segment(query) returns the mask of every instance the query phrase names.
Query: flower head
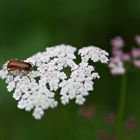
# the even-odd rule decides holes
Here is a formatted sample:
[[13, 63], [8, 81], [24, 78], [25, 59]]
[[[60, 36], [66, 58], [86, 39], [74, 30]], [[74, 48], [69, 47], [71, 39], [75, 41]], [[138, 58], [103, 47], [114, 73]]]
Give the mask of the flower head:
[[124, 40], [119, 36], [115, 37], [115, 38], [111, 40], [111, 45], [116, 48], [122, 48], [125, 44]]
[[136, 120], [137, 119], [133, 116], [131, 116], [126, 120], [125, 125], [125, 127], [129, 133], [134, 131], [135, 130], [137, 125]]
[[[60, 91], [61, 104], [68, 104], [70, 100], [75, 99], [75, 103], [81, 105], [86, 101], [85, 96], [89, 95], [89, 91], [93, 90], [94, 79], [95, 80], [100, 78], [99, 74], [95, 70], [93, 66], [88, 64], [88, 60], [90, 59], [94, 62], [108, 63], [108, 53], [100, 48], [92, 46], [83, 48], [78, 51], [78, 52], [82, 60], [78, 65], [74, 60], [76, 59], [75, 51], [76, 53], [76, 48], [68, 45], [59, 45], [54, 47], [48, 48], [44, 52], [40, 52], [32, 56], [25, 60], [25, 62], [31, 62], [35, 67], [35, 69], [25, 75], [19, 71], [13, 74], [16, 76], [11, 75], [7, 70], [7, 63], [5, 64], [0, 72], [0, 78], [5, 80], [7, 84], [7, 88], [9, 92], [13, 92], [13, 98], [18, 101], [18, 105], [17, 105], [19, 109], [24, 109], [27, 111], [33, 110], [33, 116], [37, 119], [41, 119], [44, 113], [44, 109], [53, 108], [57, 106], [59, 102], [55, 98], [56, 91], [59, 89]], [[64, 68], [70, 68], [71, 72], [69, 75], [65, 72]]]
[[131, 54], [132, 52], [132, 60], [135, 67], [140, 68], [140, 48], [133, 48]]
[[136, 35], [134, 38], [138, 46], [139, 44], [140, 46], [140, 35]]
[[122, 75], [126, 72], [125, 71], [124, 65], [122, 61], [119, 57], [115, 57], [110, 59], [109, 68], [111, 69], [111, 73], [114, 75], [119, 75], [117, 74]]
[[86, 119], [90, 119], [94, 116], [96, 111], [95, 112], [95, 107], [93, 106], [83, 106], [85, 107], [80, 107], [78, 111], [78, 115]]
[[116, 117], [114, 113], [110, 112], [108, 113], [107, 113], [104, 119], [106, 123], [110, 124], [111, 125], [115, 123]]
[[121, 75], [125, 74], [126, 70], [124, 65], [125, 63], [130, 61], [131, 59], [130, 54], [128, 53], [124, 53], [122, 49], [122, 46], [123, 48], [125, 44], [122, 38], [121, 37], [117, 37], [111, 40], [112, 50], [112, 57], [110, 59], [109, 67], [112, 74], [115, 75]]

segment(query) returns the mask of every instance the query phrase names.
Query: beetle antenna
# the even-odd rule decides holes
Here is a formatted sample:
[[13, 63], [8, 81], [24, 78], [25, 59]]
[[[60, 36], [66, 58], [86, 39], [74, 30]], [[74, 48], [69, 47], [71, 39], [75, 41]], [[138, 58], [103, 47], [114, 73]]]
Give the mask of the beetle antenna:
[[33, 63], [29, 62], [34, 68], [35, 66]]

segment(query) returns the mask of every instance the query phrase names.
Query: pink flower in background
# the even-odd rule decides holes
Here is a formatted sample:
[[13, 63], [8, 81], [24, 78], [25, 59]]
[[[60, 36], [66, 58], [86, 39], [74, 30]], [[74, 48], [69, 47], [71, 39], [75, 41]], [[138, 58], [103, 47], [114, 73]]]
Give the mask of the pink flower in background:
[[125, 44], [123, 39], [120, 37], [115, 37], [115, 38], [111, 40], [111, 45], [113, 46], [112, 51], [112, 57], [110, 59], [109, 67], [112, 74], [115, 75], [123, 75], [126, 71], [124, 66], [124, 62], [126, 62], [130, 60], [130, 56], [129, 53], [124, 53], [122, 49], [122, 48]]
[[139, 57], [140, 57], [140, 48], [133, 48], [132, 51], [131, 55], [132, 53], [132, 57], [136, 58]]
[[90, 119], [94, 116], [95, 112], [95, 108], [92, 106], [88, 106], [90, 107], [81, 107], [78, 111], [78, 115], [84, 118], [89, 119]]
[[122, 50], [119, 48], [114, 48], [113, 46], [112, 51], [112, 55], [117, 57], [121, 57], [123, 54]]
[[132, 57], [132, 60], [135, 67], [140, 68], [140, 48], [133, 48], [131, 53]]
[[[130, 52], [125, 52], [122, 50], [122, 46], [123, 48], [125, 44], [122, 38], [121, 37], [117, 37], [111, 40], [112, 50], [112, 57], [110, 59], [109, 67], [112, 74], [115, 75], [121, 75], [125, 74], [126, 70], [125, 66], [127, 62], [131, 62], [136, 68], [140, 68], [140, 48], [133, 48], [131, 52], [129, 53]], [[140, 37], [138, 34], [136, 37], [135, 35], [135, 39], [138, 45], [139, 44], [140, 46]]]
[[119, 75], [117, 74], [123, 75], [125, 73], [125, 69], [123, 63], [123, 61], [118, 57], [112, 57], [110, 60], [109, 66], [110, 70], [113, 75]]
[[133, 63], [135, 67], [140, 68], [140, 60], [134, 60]]
[[104, 119], [105, 122], [111, 125], [115, 123], [116, 118], [114, 113], [110, 112], [108, 113], [107, 113]]
[[118, 36], [119, 37], [115, 37], [115, 38], [111, 40], [111, 45], [114, 47], [118, 48], [122, 48], [125, 44], [124, 40], [120, 37]]
[[131, 132], [136, 129], [136, 120], [134, 116], [132, 116], [128, 118], [125, 123], [125, 127], [129, 133], [130, 132]]
[[128, 53], [124, 53], [122, 56], [122, 60], [127, 62], [128, 61], [132, 60], [131, 59], [130, 54]]
[[134, 38], [137, 44], [140, 45], [140, 35], [136, 35], [135, 38]]

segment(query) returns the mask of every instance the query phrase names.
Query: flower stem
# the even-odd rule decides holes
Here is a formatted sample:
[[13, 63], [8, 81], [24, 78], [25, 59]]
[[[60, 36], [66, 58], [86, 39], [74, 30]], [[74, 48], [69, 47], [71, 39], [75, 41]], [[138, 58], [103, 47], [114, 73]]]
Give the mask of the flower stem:
[[124, 116], [125, 109], [125, 105], [126, 91], [126, 83], [127, 79], [126, 78], [126, 74], [122, 76], [121, 79], [120, 91], [120, 95], [118, 107], [118, 112], [117, 116], [118, 114], [117, 119], [117, 129], [118, 137], [119, 139], [117, 140], [120, 140], [120, 137], [122, 133], [122, 127]]

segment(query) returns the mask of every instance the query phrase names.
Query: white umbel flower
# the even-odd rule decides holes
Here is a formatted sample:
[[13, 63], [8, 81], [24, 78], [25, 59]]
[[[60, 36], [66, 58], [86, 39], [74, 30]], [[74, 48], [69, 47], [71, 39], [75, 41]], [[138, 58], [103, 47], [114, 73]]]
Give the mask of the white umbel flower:
[[107, 56], [109, 55], [107, 52], [97, 47], [91, 46], [87, 47], [85, 47], [79, 50], [79, 54], [81, 55], [82, 59], [82, 61], [87, 62], [88, 62], [89, 58], [90, 59], [94, 62], [96, 62], [100, 61], [102, 63], [108, 63], [108, 61], [109, 61]]
[[[5, 80], [7, 84], [7, 89], [9, 92], [13, 92], [13, 98], [18, 101], [18, 105], [17, 105], [19, 109], [24, 109], [27, 111], [33, 110], [33, 115], [35, 119], [40, 119], [44, 114], [45, 109], [57, 107], [58, 103], [55, 98], [56, 93], [59, 88], [60, 92], [60, 97], [62, 105], [68, 104], [70, 100], [75, 99], [75, 103], [81, 105], [86, 101], [85, 96], [89, 95], [89, 91], [92, 91], [93, 89], [94, 80], [100, 78], [99, 74], [95, 70], [93, 66], [88, 64], [89, 58], [94, 62], [108, 63], [108, 53], [100, 48], [92, 46], [83, 48], [78, 51], [78, 53], [81, 57], [81, 61], [78, 65], [74, 60], [76, 59], [75, 51], [76, 53], [76, 48], [68, 45], [59, 45], [54, 47], [48, 48], [44, 52], [40, 52], [25, 60], [25, 62], [31, 62], [35, 67], [35, 69], [27, 73], [27, 75], [23, 75], [20, 71], [14, 71], [14, 78], [7, 70], [7, 63], [5, 64], [0, 72], [0, 78]], [[66, 73], [65, 69], [70, 67], [71, 73]]]

